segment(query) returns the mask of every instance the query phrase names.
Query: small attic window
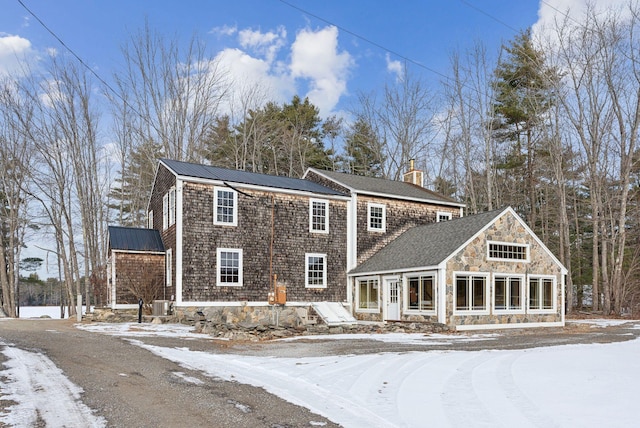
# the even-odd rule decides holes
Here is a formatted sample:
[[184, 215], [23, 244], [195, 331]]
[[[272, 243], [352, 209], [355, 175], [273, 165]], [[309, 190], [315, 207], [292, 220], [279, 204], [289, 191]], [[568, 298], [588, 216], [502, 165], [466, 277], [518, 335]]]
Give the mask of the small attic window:
[[516, 261], [529, 261], [529, 245], [522, 244], [495, 242], [488, 242], [488, 260], [498, 260], [505, 261], [503, 260]]

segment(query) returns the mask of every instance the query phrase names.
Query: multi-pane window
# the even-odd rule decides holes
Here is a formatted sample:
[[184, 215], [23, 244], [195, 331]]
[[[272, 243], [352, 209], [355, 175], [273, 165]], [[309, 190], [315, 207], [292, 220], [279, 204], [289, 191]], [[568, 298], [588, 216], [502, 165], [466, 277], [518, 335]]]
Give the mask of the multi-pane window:
[[305, 286], [312, 288], [325, 288], [326, 286], [327, 275], [326, 254], [306, 254], [306, 259], [305, 278], [306, 276]]
[[168, 221], [168, 225], [170, 226], [174, 224], [175, 224], [175, 220], [176, 200], [176, 189], [172, 187], [169, 192], [168, 205], [169, 203]]
[[172, 262], [173, 264], [172, 255], [172, 249], [167, 249], [165, 255], [165, 286], [169, 288], [172, 284]]
[[554, 278], [548, 277], [529, 277], [529, 309], [534, 310], [554, 310], [554, 297], [555, 283]]
[[163, 197], [163, 229], [167, 229], [167, 228], [175, 223], [175, 218], [176, 192], [175, 188], [171, 188]]
[[169, 222], [168, 224], [169, 214], [169, 197], [168, 193], [163, 196], [163, 210], [162, 212], [163, 216], [162, 218], [163, 230], [168, 228]]
[[379, 310], [379, 282], [377, 278], [364, 278], [358, 280], [358, 309], [365, 310]]
[[483, 311], [487, 310], [487, 281], [485, 276], [466, 274], [460, 274], [455, 276], [456, 304], [456, 310], [461, 311]]
[[419, 276], [411, 276], [407, 277], [408, 291], [408, 310], [435, 310], [434, 291], [435, 280], [433, 275], [421, 275]]
[[523, 278], [515, 276], [502, 276], [496, 275], [494, 278], [494, 308], [497, 310], [521, 310], [523, 307], [523, 295], [524, 291], [523, 284]]
[[237, 226], [237, 192], [229, 188], [214, 188], [214, 224]]
[[328, 233], [329, 228], [329, 224], [328, 222], [329, 218], [328, 207], [329, 205], [327, 200], [310, 199], [310, 231], [320, 233]]
[[148, 227], [149, 229], [153, 229], [154, 228], [154, 224], [153, 211], [151, 210], [149, 211], [148, 212]]
[[386, 209], [385, 205], [380, 204], [368, 203], [368, 230], [373, 231], [384, 232], [386, 227], [385, 223], [386, 219]]
[[509, 260], [524, 261], [528, 260], [528, 246], [526, 245], [506, 243], [500, 243], [490, 242], [488, 245], [488, 255], [489, 259]]
[[437, 215], [437, 222], [440, 222], [450, 220], [452, 219], [452, 213], [442, 212], [438, 212]]
[[217, 286], [242, 286], [242, 249], [217, 249]]

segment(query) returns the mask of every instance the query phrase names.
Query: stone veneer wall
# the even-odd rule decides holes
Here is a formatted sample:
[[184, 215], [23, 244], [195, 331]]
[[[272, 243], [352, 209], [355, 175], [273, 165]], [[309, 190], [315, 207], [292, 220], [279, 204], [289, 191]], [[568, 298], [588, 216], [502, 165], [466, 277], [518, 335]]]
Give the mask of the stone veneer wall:
[[[448, 262], [446, 278], [447, 323], [451, 328], [460, 325], [478, 325], [558, 322], [562, 321], [562, 272], [560, 268], [536, 241], [531, 237], [517, 220], [512, 215], [508, 214], [502, 217], [493, 225], [473, 241], [462, 251]], [[453, 315], [454, 304], [453, 271], [459, 271], [498, 274], [552, 275], [556, 277], [557, 291], [557, 305], [555, 313], [545, 314], [532, 314], [528, 313], [520, 314], [462, 315]], [[491, 241], [508, 242], [530, 245], [530, 259], [529, 263], [521, 262], [499, 262], [487, 260], [487, 240]], [[528, 301], [528, 284], [525, 277], [525, 294], [523, 304], [526, 309]], [[489, 293], [488, 304], [492, 311], [493, 294]], [[489, 278], [488, 287], [492, 292], [491, 278]]]
[[[411, 227], [436, 222], [438, 212], [449, 212], [455, 218], [460, 216], [460, 209], [456, 207], [450, 207], [421, 202], [409, 201], [378, 197], [359, 195], [357, 201], [357, 262], [360, 263], [366, 260], [379, 250]], [[386, 206], [386, 223], [385, 232], [368, 231], [368, 203], [382, 204]]]
[[[116, 289], [116, 304], [137, 304], [140, 296], [134, 295], [130, 288], [132, 284], [138, 284], [146, 282], [149, 286], [153, 283], [160, 287], [164, 288], [164, 254], [158, 254], [131, 253], [119, 252], [114, 252], [111, 257], [115, 257], [116, 265], [115, 271]], [[160, 294], [159, 299], [167, 299], [170, 297]]]
[[[266, 302], [270, 286], [270, 245], [273, 225], [275, 229], [273, 251], [273, 273], [278, 274], [278, 282], [287, 285], [287, 301], [346, 301], [346, 201], [333, 200], [314, 195], [315, 199], [325, 199], [329, 201], [329, 234], [311, 233], [309, 229], [309, 196], [241, 189], [244, 194], [238, 192], [238, 226], [213, 225], [214, 186], [210, 185], [186, 182], [183, 187], [183, 302], [232, 302]], [[228, 286], [220, 287], [216, 285], [216, 248], [243, 249], [243, 287]], [[305, 288], [305, 253], [322, 253], [327, 255], [327, 288]], [[272, 196], [275, 202], [275, 221], [272, 223]]]

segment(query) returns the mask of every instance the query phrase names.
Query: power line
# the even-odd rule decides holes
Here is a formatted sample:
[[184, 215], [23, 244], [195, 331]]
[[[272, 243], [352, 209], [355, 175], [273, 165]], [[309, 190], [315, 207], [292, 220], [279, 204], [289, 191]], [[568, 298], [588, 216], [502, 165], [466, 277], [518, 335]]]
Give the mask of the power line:
[[417, 66], [448, 80], [452, 80], [450, 77], [413, 59], [380, 44], [340, 25], [319, 16], [293, 4], [285, 0], [278, 0], [282, 3], [305, 14], [325, 23], [333, 26], [344, 32], [353, 36], [367, 43], [402, 59], [407, 62]]
[[38, 21], [41, 26], [48, 32], [70, 53], [75, 57], [77, 61], [93, 75], [100, 82], [111, 92], [119, 98], [130, 108], [141, 117], [143, 116], [134, 108], [117, 92], [112, 88], [110, 84], [103, 79], [94, 69], [84, 62], [84, 60], [72, 49], [52, 30], [31, 10], [24, 4], [22, 0], [17, 0], [20, 5], [34, 18]]

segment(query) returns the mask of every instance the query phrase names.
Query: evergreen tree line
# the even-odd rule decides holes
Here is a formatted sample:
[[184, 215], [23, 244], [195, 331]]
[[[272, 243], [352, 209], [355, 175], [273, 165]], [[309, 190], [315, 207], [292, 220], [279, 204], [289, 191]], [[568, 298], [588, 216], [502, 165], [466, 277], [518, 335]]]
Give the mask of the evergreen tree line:
[[86, 301], [106, 282], [106, 224], [111, 223], [133, 226], [146, 226], [146, 211], [158, 158], [164, 157], [262, 173], [299, 177], [309, 167], [398, 180], [412, 158], [425, 173], [425, 186], [467, 204], [467, 215], [512, 205], [568, 269], [567, 306], [569, 312], [586, 302], [593, 310], [619, 314], [639, 309], [640, 289], [639, 273], [638, 186], [640, 182], [637, 142], [640, 122], [639, 5], [632, 1], [625, 10], [600, 14], [589, 8], [580, 24], [567, 18], [534, 39], [530, 31], [523, 31], [493, 54], [481, 43], [466, 51], [452, 52], [449, 76], [435, 90], [408, 70], [379, 90], [359, 94], [349, 114], [323, 118], [310, 100], [295, 96], [284, 104], [267, 99], [261, 86], [241, 85], [214, 60], [201, 40], [194, 38], [184, 47], [147, 27], [132, 35], [122, 49], [124, 68], [115, 72], [112, 86], [103, 89], [81, 66], [61, 55], [51, 57], [38, 73], [27, 69], [21, 78], [6, 79], [0, 86], [0, 213], [2, 233], [0, 281], [2, 309], [14, 315], [22, 246], [44, 232], [52, 234], [65, 296], [72, 303], [76, 294], [84, 293]]

